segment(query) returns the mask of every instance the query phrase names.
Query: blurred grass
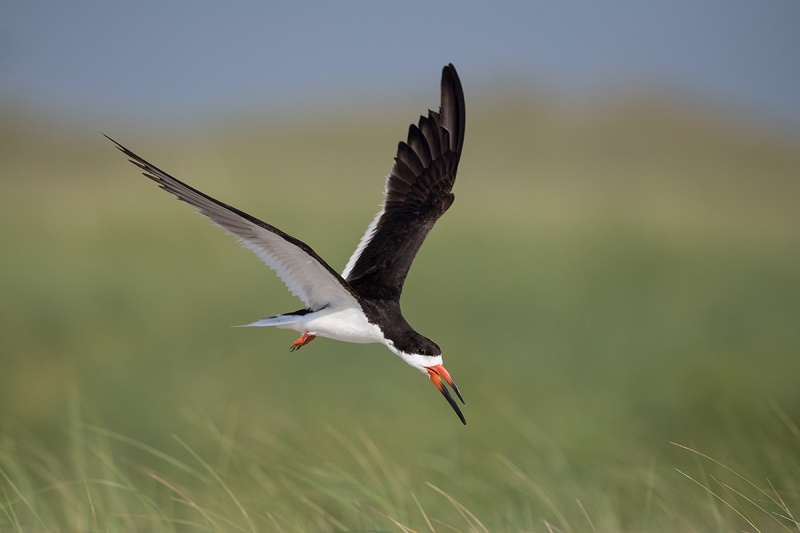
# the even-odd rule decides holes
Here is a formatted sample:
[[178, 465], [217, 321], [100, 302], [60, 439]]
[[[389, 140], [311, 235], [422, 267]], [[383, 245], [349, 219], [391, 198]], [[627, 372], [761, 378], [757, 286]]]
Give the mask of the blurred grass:
[[[298, 531], [398, 528], [381, 513], [421, 531], [427, 527], [409, 492], [413, 490], [425, 511], [462, 530], [471, 530], [456, 507], [424, 482], [429, 481], [472, 510], [491, 531], [546, 531], [542, 519], [562, 531], [591, 530], [576, 497], [598, 530], [753, 529], [750, 524], [677, 472], [676, 467], [725, 496], [739, 498], [707, 476], [728, 472], [669, 441], [701, 450], [763, 486], [764, 476], [799, 470], [792, 420], [800, 420], [800, 153], [797, 140], [681, 103], [631, 98], [583, 109], [510, 95], [502, 99], [472, 102], [454, 208], [440, 221], [418, 256], [404, 291], [403, 309], [410, 323], [443, 347], [446, 363], [466, 395], [468, 425], [464, 428], [428, 382], [378, 345], [349, 345], [321, 339], [290, 355], [294, 332], [228, 327], [301, 306], [270, 271], [221, 232], [145, 180], [103, 137], [79, 124], [49, 124], [17, 116], [0, 126], [0, 412], [6, 420], [0, 465], [24, 495], [53, 483], [72, 487], [39, 504], [71, 511], [40, 511], [41, 524], [7, 483], [0, 524], [12, 528], [10, 509], [26, 514], [27, 527], [42, 529], [169, 529], [163, 520], [123, 517], [136, 512], [189, 520], [177, 494], [152, 476], [180, 484], [227, 520], [219, 529], [251, 528], [227, 493], [172, 435], [177, 434], [232, 485], [259, 529], [280, 530], [267, 514], [286, 516]], [[298, 237], [340, 270], [376, 211], [394, 148], [414, 114], [392, 110], [268, 122], [257, 118], [160, 136], [115, 125], [105, 132], [175, 176]], [[201, 472], [204, 482], [136, 447], [85, 427], [81, 415], [97, 427], [144, 442]], [[781, 477], [783, 496], [797, 502], [795, 474]], [[105, 508], [95, 523], [88, 498], [93, 492]], [[158, 505], [135, 503], [131, 485]], [[781, 528], [764, 512], [760, 529]], [[190, 520], [215, 530], [202, 515]]]

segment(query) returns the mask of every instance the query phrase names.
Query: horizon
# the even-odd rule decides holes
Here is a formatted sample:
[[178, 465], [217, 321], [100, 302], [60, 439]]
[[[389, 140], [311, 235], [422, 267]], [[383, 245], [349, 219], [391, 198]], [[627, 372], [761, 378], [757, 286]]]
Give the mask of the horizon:
[[333, 5], [306, 3], [278, 6], [243, 4], [228, 6], [144, 3], [132, 6], [85, 3], [39, 9], [33, 3], [3, 4], [0, 15], [0, 100], [19, 110], [42, 109], [45, 114], [99, 120], [138, 121], [160, 127], [252, 112], [273, 116], [304, 109], [350, 108], [389, 101], [403, 104], [425, 99], [437, 85], [440, 68], [451, 61], [460, 72], [468, 99], [513, 87], [554, 95], [568, 102], [590, 102], [645, 87], [794, 131], [800, 131], [800, 68], [800, 37], [793, 26], [800, 17], [800, 4], [786, 1], [767, 5], [738, 2], [671, 3], [663, 6], [629, 5], [620, 1], [602, 5], [571, 3], [553, 5], [513, 3], [499, 9], [488, 6], [415, 3], [401, 5], [348, 3]]

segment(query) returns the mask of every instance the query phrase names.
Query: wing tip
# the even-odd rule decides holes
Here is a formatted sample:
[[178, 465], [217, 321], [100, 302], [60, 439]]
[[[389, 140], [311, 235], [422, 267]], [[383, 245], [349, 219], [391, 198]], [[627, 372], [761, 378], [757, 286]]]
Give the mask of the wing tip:
[[117, 141], [106, 134], [102, 132], [100, 132], [104, 137], [110, 141], [115, 144], [115, 147], [127, 155], [131, 154], [131, 152]]
[[449, 63], [442, 69], [440, 114], [441, 119], [439, 123], [447, 129], [450, 137], [449, 149], [460, 154], [463, 144], [465, 129], [465, 103], [462, 85], [458, 74], [453, 64]]

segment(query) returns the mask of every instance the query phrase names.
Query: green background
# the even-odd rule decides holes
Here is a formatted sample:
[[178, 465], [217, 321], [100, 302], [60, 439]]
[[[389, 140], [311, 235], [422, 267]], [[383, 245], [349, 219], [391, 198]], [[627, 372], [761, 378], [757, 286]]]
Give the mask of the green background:
[[[428, 530], [420, 510], [462, 531], [483, 529], [425, 482], [432, 483], [463, 504], [491, 531], [738, 529], [783, 529], [778, 520], [748, 502], [713, 479], [732, 474], [670, 441], [703, 451], [770, 491], [766, 476], [797, 471], [800, 410], [800, 145], [796, 136], [703, 109], [699, 104], [634, 95], [584, 106], [512, 93], [469, 101], [466, 139], [452, 207], [430, 234], [407, 279], [401, 305], [410, 324], [437, 343], [466, 400], [464, 427], [428, 380], [379, 345], [352, 345], [321, 339], [291, 354], [295, 331], [231, 327], [302, 307], [271, 271], [229, 237], [147, 180], [103, 136], [78, 123], [55, 123], [9, 110], [0, 132], [0, 409], [4, 424], [0, 465], [8, 475], [0, 527], [45, 529], [134, 530], [171, 527], [250, 531], [248, 522], [228, 494], [173, 435], [195, 450], [238, 496], [257, 530], [398, 530], [387, 515], [417, 531]], [[383, 181], [407, 124], [431, 103], [412, 108], [207, 122], [164, 134], [114, 125], [104, 132], [174, 176], [303, 240], [340, 271], [382, 201]], [[99, 480], [121, 480], [109, 464], [131, 475], [131, 484], [188, 524], [137, 517], [136, 502]], [[205, 519], [147, 472], [179, 482], [228, 522]], [[202, 472], [205, 481], [117, 437], [108, 439], [96, 427], [145, 443]], [[797, 473], [773, 479], [790, 509], [798, 501]], [[678, 468], [733, 503], [735, 512], [674, 469]], [[738, 489], [756, 502], [767, 498], [745, 483]], [[55, 481], [73, 488], [31, 495]]]

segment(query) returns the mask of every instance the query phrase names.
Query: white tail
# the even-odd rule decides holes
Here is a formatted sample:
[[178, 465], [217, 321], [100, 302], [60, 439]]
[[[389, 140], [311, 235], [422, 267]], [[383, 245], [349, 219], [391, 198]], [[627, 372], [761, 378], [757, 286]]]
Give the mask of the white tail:
[[298, 323], [303, 317], [300, 315], [278, 315], [278, 316], [263, 318], [252, 323], [233, 327], [259, 327], [264, 326], [291, 327], [291, 325]]

